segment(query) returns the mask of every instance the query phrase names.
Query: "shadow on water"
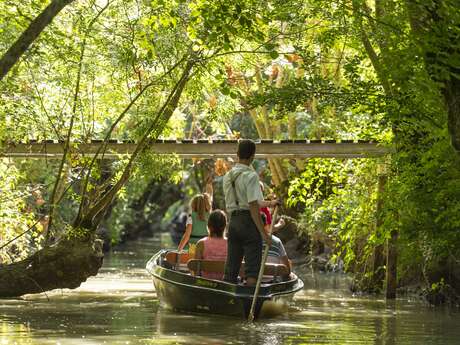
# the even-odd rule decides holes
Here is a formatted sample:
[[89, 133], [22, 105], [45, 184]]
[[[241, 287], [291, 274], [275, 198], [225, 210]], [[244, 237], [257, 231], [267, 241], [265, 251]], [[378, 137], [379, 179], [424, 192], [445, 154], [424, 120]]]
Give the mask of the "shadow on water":
[[349, 276], [336, 274], [313, 274], [307, 270], [298, 269], [305, 282], [305, 289], [296, 295], [293, 307], [283, 316], [250, 324], [242, 320], [217, 316], [184, 314], [160, 309], [152, 284], [144, 269], [145, 263], [159, 246], [158, 241], [153, 239], [130, 243], [107, 257], [100, 273], [75, 290], [61, 290], [39, 295], [30, 295], [20, 299], [0, 300], [0, 344], [59, 344], [63, 345], [84, 344], [253, 344], [295, 345], [306, 344], [369, 344], [384, 345], [407, 344], [434, 344], [451, 345], [460, 343], [460, 315], [458, 311], [441, 308], [431, 308], [417, 300], [407, 298], [389, 302], [377, 297], [356, 297], [348, 291]]

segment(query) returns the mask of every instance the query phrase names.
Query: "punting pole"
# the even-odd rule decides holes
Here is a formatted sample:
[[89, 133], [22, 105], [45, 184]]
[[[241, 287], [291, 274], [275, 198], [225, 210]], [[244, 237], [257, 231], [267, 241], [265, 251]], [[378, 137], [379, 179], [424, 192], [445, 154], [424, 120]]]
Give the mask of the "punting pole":
[[[264, 268], [268, 254], [269, 248], [270, 246], [266, 245], [263, 254], [260, 268], [258, 278], [256, 284], [250, 311], [248, 317], [248, 321], [253, 323], [254, 319], [254, 313], [257, 299], [264, 271]], [[274, 224], [277, 216], [278, 210], [278, 204], [275, 208], [274, 214], [272, 218], [272, 222], [270, 225], [270, 227], [268, 235], [271, 237]]]

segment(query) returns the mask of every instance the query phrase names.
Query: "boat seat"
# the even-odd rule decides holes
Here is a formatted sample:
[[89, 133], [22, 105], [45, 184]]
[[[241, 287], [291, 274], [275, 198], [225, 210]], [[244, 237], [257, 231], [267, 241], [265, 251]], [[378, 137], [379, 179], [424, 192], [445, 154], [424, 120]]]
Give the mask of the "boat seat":
[[182, 269], [180, 268], [186, 269], [187, 262], [189, 261], [190, 257], [188, 252], [169, 251], [165, 254], [164, 258], [167, 263], [171, 265], [172, 268], [177, 269]]
[[206, 260], [192, 259], [187, 262], [187, 266], [189, 270], [195, 272], [196, 275], [201, 276], [201, 272], [204, 271], [212, 273], [219, 273], [223, 274], [225, 269], [225, 261]]
[[[203, 260], [193, 259], [188, 261], [187, 266], [189, 270], [195, 272], [196, 275], [201, 276], [201, 272], [204, 271], [212, 273], [219, 273], [223, 274], [225, 267], [225, 261]], [[282, 264], [276, 264], [266, 263], [264, 269], [264, 276], [271, 276], [275, 278], [280, 277], [287, 277], [289, 274], [289, 268]], [[244, 262], [243, 262], [240, 269], [240, 276], [243, 277], [244, 275]]]

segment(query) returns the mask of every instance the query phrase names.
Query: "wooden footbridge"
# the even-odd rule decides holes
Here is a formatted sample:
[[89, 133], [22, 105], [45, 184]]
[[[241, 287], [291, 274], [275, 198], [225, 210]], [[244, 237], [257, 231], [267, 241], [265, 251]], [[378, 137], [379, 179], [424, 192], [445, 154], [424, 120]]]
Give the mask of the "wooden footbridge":
[[[315, 157], [338, 158], [353, 158], [376, 157], [390, 153], [390, 149], [377, 142], [362, 140], [311, 140], [305, 139], [297, 140], [267, 140], [263, 139], [256, 141], [257, 149], [256, 158], [308, 158]], [[213, 158], [236, 157], [237, 140], [198, 140], [182, 139], [168, 140], [153, 140], [149, 146], [152, 153], [159, 154], [175, 154], [183, 158]], [[6, 143], [0, 144], [0, 157], [23, 158], [44, 158], [53, 159], [62, 157], [65, 143], [61, 141], [48, 140], [40, 142], [35, 139], [28, 142], [18, 143]], [[134, 150], [137, 144], [133, 141], [127, 141], [109, 140], [103, 159], [116, 159], [123, 155], [130, 155]], [[97, 153], [103, 143], [101, 139], [85, 143], [71, 143], [71, 153], [87, 156], [92, 156]]]

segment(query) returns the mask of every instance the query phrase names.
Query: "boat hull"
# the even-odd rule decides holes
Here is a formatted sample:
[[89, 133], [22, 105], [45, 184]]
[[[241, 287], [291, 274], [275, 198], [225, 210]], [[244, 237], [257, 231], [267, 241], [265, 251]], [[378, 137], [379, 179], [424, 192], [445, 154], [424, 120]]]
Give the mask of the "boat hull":
[[[253, 298], [254, 288], [195, 276], [161, 266], [161, 251], [148, 262], [147, 269], [152, 276], [158, 298], [162, 307], [174, 310], [196, 313], [203, 313], [218, 314], [242, 318], [247, 318]], [[289, 302], [295, 293], [303, 287], [303, 282], [296, 277], [286, 282], [261, 285], [255, 311], [255, 317], [271, 317], [285, 312]]]

